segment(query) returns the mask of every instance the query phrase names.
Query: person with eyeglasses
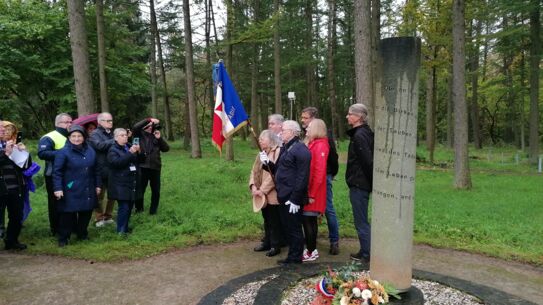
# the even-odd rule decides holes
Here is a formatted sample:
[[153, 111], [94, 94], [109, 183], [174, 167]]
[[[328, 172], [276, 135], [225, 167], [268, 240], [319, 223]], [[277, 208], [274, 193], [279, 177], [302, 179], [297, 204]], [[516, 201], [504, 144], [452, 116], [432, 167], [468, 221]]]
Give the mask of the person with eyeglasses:
[[289, 248], [287, 258], [278, 261], [278, 264], [285, 266], [302, 263], [304, 244], [304, 238], [302, 229], [303, 207], [308, 201], [308, 186], [311, 158], [311, 154], [308, 148], [300, 139], [301, 128], [297, 122], [292, 120], [287, 120], [282, 125], [281, 138], [283, 142], [283, 147], [276, 163], [273, 163], [264, 151], [259, 153], [260, 160], [263, 165], [268, 164], [263, 169], [270, 170], [275, 176], [275, 181], [278, 199], [280, 206], [280, 216], [281, 226], [285, 228], [287, 241]]
[[108, 163], [110, 167], [109, 174], [108, 198], [118, 202], [117, 223], [117, 233], [122, 236], [126, 237], [131, 231], [129, 224], [130, 217], [136, 200], [140, 199], [142, 196], [140, 163], [143, 161], [144, 157], [140, 152], [140, 145], [135, 143], [131, 145], [128, 141], [128, 133], [126, 129], [121, 128], [117, 128], [113, 131], [115, 143], [109, 150], [107, 156]]
[[48, 214], [51, 233], [54, 237], [58, 232], [58, 222], [57, 199], [54, 194], [53, 179], [52, 175], [53, 173], [55, 156], [65, 145], [67, 138], [69, 128], [72, 124], [72, 116], [66, 113], [60, 113], [55, 118], [55, 130], [48, 133], [41, 138], [38, 144], [38, 156], [40, 159], [45, 161], [44, 178], [48, 197]]
[[369, 264], [370, 258], [371, 234], [371, 228], [368, 219], [368, 211], [369, 199], [372, 189], [373, 167], [374, 133], [369, 126], [367, 122], [368, 110], [364, 104], [358, 103], [350, 106], [346, 117], [348, 124], [353, 127], [346, 132], [350, 138], [348, 150], [347, 166], [345, 176], [347, 184], [349, 188], [349, 193], [353, 214], [354, 222], [359, 240], [360, 250], [356, 253], [350, 255], [351, 259], [358, 261], [363, 261]]
[[95, 210], [95, 226], [100, 228], [108, 224], [115, 224], [115, 222], [112, 215], [115, 201], [107, 198], [108, 187], [109, 165], [107, 158], [108, 151], [115, 143], [113, 132], [113, 120], [112, 115], [108, 112], [102, 112], [97, 117], [98, 126], [89, 137], [89, 144], [96, 152], [97, 165], [102, 181], [102, 189], [98, 197], [98, 204]]

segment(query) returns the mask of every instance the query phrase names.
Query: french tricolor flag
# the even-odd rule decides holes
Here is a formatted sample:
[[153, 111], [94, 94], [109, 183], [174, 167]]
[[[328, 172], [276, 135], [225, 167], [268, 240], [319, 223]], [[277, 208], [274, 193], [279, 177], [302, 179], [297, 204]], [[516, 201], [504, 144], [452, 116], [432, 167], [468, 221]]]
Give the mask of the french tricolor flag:
[[240, 99], [230, 79], [222, 61], [213, 65], [213, 76], [215, 96], [215, 101], [213, 119], [212, 141], [219, 151], [220, 153], [222, 150], [222, 146], [225, 139], [247, 124], [248, 117], [243, 107]]

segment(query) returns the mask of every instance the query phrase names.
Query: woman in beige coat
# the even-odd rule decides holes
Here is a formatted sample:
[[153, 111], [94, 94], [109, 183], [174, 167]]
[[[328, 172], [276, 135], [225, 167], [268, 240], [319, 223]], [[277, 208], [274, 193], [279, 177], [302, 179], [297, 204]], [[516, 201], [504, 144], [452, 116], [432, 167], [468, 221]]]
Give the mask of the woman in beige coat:
[[[263, 169], [263, 166], [257, 154], [251, 173], [249, 183], [249, 187], [252, 193], [253, 199], [253, 208], [256, 213], [261, 209], [264, 222], [264, 231], [265, 235], [261, 244], [253, 249], [258, 252], [267, 251], [266, 255], [270, 257], [280, 253], [281, 233], [280, 227], [279, 204], [273, 178], [269, 172]], [[261, 148], [267, 155], [271, 162], [276, 162], [280, 153], [281, 139], [270, 130], [265, 130], [261, 132], [258, 140]]]

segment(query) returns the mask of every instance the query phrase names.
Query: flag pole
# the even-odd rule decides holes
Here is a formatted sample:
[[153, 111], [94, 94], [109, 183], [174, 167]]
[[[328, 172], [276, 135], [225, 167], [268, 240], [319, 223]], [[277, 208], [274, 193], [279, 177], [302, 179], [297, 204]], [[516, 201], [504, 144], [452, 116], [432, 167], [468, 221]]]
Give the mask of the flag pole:
[[[247, 125], [257, 145], [259, 152], [262, 152], [263, 150], [258, 140], [258, 138], [252, 126], [250, 119], [247, 119]], [[264, 164], [265, 167], [266, 165], [267, 170], [270, 174], [274, 185], [276, 184], [274, 175], [268, 163]]]

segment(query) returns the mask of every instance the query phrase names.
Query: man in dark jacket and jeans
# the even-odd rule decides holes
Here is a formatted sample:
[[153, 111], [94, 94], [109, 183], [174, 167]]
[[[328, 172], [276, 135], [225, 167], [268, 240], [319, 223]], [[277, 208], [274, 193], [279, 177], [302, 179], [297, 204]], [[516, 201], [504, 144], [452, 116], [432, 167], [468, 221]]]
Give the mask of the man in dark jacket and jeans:
[[283, 122], [281, 136], [284, 144], [276, 164], [271, 163], [265, 152], [260, 152], [260, 159], [263, 164], [269, 164], [272, 172], [275, 174], [275, 180], [278, 199], [280, 206], [280, 216], [281, 224], [285, 229], [289, 250], [287, 258], [277, 262], [282, 265], [297, 264], [302, 263], [302, 259], [304, 244], [304, 240], [302, 228], [302, 207], [307, 203], [309, 175], [311, 158], [311, 155], [307, 147], [299, 138], [301, 131], [299, 124], [295, 121], [290, 120]]
[[135, 202], [135, 209], [136, 213], [144, 211], [144, 196], [147, 185], [149, 182], [151, 189], [151, 203], [149, 212], [152, 216], [157, 213], [160, 197], [161, 158], [161, 152], [166, 152], [170, 149], [168, 144], [161, 136], [159, 120], [155, 118], [149, 118], [136, 123], [133, 127], [133, 136], [139, 138], [139, 144], [141, 151], [145, 158], [141, 164], [140, 162], [141, 175], [142, 197]]
[[359, 240], [360, 246], [358, 253], [351, 254], [352, 260], [362, 260], [366, 262], [370, 261], [371, 230], [368, 218], [368, 214], [369, 196], [372, 190], [373, 160], [374, 138], [374, 134], [367, 123], [367, 118], [368, 112], [367, 107], [363, 104], [358, 103], [350, 106], [346, 117], [348, 122], [353, 128], [347, 131], [350, 138], [346, 174], [346, 182], [349, 188], [349, 194], [352, 207], [355, 226]]
[[96, 227], [102, 227], [108, 224], [114, 224], [112, 217], [113, 210], [115, 201], [107, 198], [106, 193], [108, 185], [109, 165], [107, 159], [107, 154], [110, 148], [114, 145], [115, 141], [113, 135], [113, 121], [112, 116], [109, 112], [104, 112], [99, 114], [97, 118], [98, 126], [89, 137], [89, 143], [96, 152], [96, 157], [97, 167], [100, 171], [103, 187], [98, 199], [98, 207], [95, 209]]

